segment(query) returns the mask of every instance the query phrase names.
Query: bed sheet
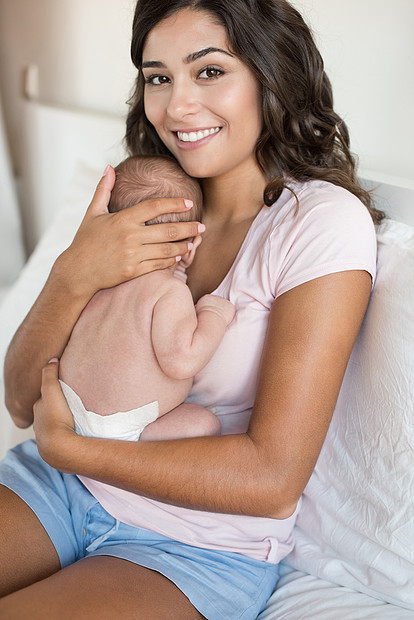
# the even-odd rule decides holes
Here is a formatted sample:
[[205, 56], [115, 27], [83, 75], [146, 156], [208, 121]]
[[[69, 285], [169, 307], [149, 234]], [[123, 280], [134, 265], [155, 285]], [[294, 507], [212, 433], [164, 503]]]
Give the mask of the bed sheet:
[[258, 620], [401, 620], [414, 620], [414, 612], [382, 601], [362, 593], [332, 583], [293, 569], [286, 565], [281, 565], [281, 577], [277, 588], [263, 612], [259, 615]]

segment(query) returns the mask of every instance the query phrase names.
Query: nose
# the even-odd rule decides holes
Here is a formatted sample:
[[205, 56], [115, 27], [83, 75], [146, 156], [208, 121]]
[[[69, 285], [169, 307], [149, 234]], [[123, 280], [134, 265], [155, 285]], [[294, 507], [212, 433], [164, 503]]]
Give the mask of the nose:
[[196, 114], [200, 108], [200, 103], [197, 96], [197, 86], [190, 80], [176, 80], [173, 84], [170, 90], [170, 95], [167, 107], [167, 113], [170, 118], [175, 121], [179, 121], [190, 115]]

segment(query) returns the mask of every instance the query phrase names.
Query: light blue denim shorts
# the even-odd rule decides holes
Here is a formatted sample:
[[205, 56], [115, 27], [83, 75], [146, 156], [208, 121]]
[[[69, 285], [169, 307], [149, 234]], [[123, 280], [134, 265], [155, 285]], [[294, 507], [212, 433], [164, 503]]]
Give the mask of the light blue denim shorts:
[[250, 558], [241, 554], [209, 550], [187, 545], [160, 535], [124, 524], [110, 516], [74, 475], [63, 474], [47, 465], [40, 456], [34, 441], [29, 440], [9, 451], [0, 465], [0, 482], [21, 497], [35, 513], [45, 528], [58, 553], [62, 568], [86, 557], [100, 555], [109, 555], [127, 560], [160, 573], [172, 581], [208, 620], [254, 620], [264, 607], [278, 580], [278, 566]]

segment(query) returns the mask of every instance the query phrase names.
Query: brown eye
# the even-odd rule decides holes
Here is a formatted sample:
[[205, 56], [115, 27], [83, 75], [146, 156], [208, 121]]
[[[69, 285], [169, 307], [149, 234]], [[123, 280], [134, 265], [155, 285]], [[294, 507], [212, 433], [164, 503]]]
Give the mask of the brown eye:
[[218, 77], [224, 73], [223, 71], [215, 67], [211, 66], [204, 68], [200, 73], [199, 76], [202, 79], [214, 79]]
[[145, 78], [145, 84], [153, 85], [155, 86], [164, 84], [169, 82], [169, 78], [165, 76], [161, 75], [151, 75], [147, 77], [149, 78]]

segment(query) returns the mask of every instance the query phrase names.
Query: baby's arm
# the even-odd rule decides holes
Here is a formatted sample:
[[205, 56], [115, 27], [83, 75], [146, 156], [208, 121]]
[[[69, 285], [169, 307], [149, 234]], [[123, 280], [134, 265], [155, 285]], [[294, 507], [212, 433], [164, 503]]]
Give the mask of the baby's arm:
[[225, 333], [226, 328], [233, 319], [235, 312], [234, 306], [228, 301], [220, 297], [212, 295], [204, 295], [194, 308], [190, 290], [183, 286], [178, 296], [176, 292], [163, 295], [154, 307], [152, 327], [152, 343], [158, 362], [164, 373], [173, 378], [181, 380], [192, 377], [204, 367], [212, 357]]

